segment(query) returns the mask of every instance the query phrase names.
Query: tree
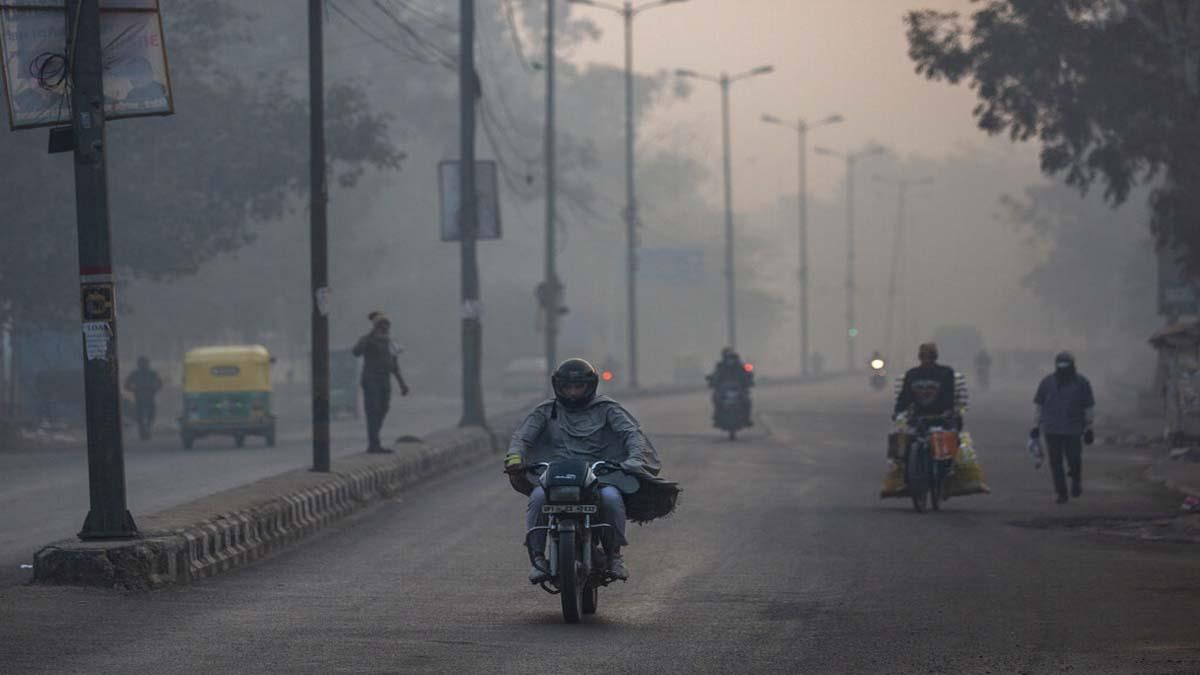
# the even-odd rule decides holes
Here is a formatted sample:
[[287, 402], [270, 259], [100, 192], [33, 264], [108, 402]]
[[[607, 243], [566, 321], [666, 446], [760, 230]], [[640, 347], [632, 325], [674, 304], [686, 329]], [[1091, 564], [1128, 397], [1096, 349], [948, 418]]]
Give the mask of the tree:
[[[308, 150], [307, 146], [308, 104], [300, 83], [285, 76], [251, 78], [219, 57], [251, 44], [246, 25], [253, 17], [226, 0], [200, 0], [172, 5], [164, 15], [177, 112], [173, 117], [116, 122], [110, 128], [110, 202], [113, 219], [114, 263], [121, 273], [160, 279], [193, 273], [211, 257], [237, 249], [253, 239], [252, 224], [279, 218], [307, 193]], [[26, 131], [0, 136], [0, 202], [5, 205], [5, 226], [0, 229], [0, 322], [13, 317], [25, 322], [52, 321], [73, 313], [75, 232], [69, 155], [46, 156], [44, 133]], [[388, 136], [389, 117], [371, 110], [363, 90], [341, 82], [329, 88], [326, 113], [330, 164], [342, 186], [354, 185], [366, 165], [396, 170], [403, 156]]]
[[1200, 229], [1193, 227], [1192, 216], [1200, 211], [1200, 4], [1181, 0], [973, 0], [980, 6], [966, 22], [960, 14], [925, 10], [910, 12], [906, 18], [909, 52], [919, 74], [956, 84], [968, 78], [980, 101], [974, 112], [980, 128], [991, 134], [1007, 133], [1014, 141], [1040, 141], [1042, 170], [1083, 191], [1099, 182], [1109, 204], [1121, 205], [1137, 184], [1150, 184], [1151, 228], [1159, 245], [1175, 247], [1189, 268], [1200, 272]]

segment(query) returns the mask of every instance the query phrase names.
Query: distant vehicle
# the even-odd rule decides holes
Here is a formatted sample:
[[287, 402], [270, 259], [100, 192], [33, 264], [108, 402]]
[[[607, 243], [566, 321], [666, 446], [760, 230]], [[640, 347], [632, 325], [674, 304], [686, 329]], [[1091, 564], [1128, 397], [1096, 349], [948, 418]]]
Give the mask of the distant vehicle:
[[507, 395], [532, 395], [548, 392], [549, 376], [545, 357], [525, 357], [512, 360], [505, 368], [503, 372], [502, 391]]
[[271, 411], [272, 388], [270, 374], [271, 357], [265, 347], [253, 345], [196, 348], [187, 352], [184, 357], [182, 414], [179, 420], [182, 445], [189, 450], [196, 439], [211, 435], [231, 435], [237, 447], [242, 447], [247, 435], [261, 435], [269, 448], [275, 445], [275, 417]]
[[871, 387], [876, 390], [883, 390], [887, 383], [887, 378], [886, 361], [880, 357], [875, 357], [870, 363], [871, 370], [870, 381]]

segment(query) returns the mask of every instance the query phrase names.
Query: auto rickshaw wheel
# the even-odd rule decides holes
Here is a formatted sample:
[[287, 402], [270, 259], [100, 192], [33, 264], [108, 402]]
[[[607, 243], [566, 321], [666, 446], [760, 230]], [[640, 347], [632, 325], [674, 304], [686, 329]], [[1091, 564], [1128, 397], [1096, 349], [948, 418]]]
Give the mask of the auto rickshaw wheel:
[[275, 431], [273, 425], [266, 433], [264, 437], [267, 447], [275, 447], [276, 442]]
[[245, 434], [239, 433], [234, 435], [234, 440], [236, 448], [240, 448], [244, 447], [245, 441]]
[[185, 430], [181, 432], [181, 439], [184, 450], [189, 450], [193, 448], [194, 439], [191, 433]]

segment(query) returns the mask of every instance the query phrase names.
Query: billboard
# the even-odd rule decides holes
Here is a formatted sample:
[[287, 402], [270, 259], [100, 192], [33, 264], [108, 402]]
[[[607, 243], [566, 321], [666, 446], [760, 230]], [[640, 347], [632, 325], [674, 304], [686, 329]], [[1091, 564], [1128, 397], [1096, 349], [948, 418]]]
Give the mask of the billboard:
[[[477, 160], [475, 164], [476, 170], [476, 208], [478, 221], [477, 240], [492, 240], [501, 238], [501, 227], [498, 192], [498, 180], [496, 163], [491, 160]], [[440, 232], [442, 241], [461, 241], [459, 214], [461, 200], [460, 163], [456, 160], [446, 160], [438, 164], [438, 177], [440, 208]]]
[[[3, 55], [2, 73], [11, 128], [16, 129], [65, 124], [71, 120], [66, 51], [68, 22], [62, 0], [0, 0], [0, 51]], [[103, 76], [106, 119], [172, 114], [173, 104], [162, 29], [157, 0], [101, 0], [101, 40], [103, 47]]]

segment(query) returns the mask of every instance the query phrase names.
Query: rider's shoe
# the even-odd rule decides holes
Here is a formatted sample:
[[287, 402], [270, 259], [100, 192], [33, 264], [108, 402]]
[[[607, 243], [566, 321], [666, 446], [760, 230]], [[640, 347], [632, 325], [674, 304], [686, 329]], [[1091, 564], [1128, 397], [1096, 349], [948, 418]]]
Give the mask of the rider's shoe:
[[608, 570], [610, 575], [615, 578], [623, 581], [628, 579], [628, 572], [626, 568], [621, 554], [610, 554], [608, 562]]
[[544, 556], [539, 556], [535, 558], [529, 574], [529, 580], [531, 584], [537, 584], [549, 579], [549, 564], [547, 560]]

